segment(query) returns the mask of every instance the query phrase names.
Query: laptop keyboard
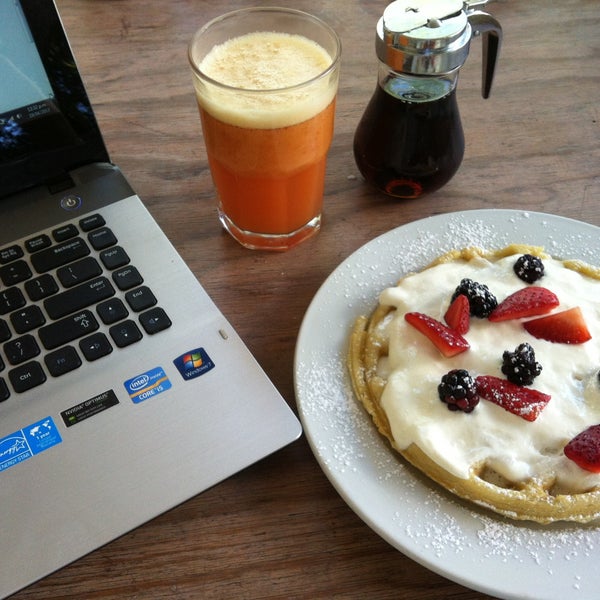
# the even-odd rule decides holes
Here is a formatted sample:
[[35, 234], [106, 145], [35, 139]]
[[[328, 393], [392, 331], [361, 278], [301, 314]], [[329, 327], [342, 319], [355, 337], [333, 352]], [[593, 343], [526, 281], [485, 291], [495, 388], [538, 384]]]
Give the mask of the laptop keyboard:
[[81, 220], [32, 237], [22, 245], [13, 245], [0, 250], [0, 402], [43, 384], [50, 378], [57, 378], [111, 354], [115, 348], [125, 348], [142, 340], [145, 335], [153, 335], [170, 327], [172, 323], [150, 288], [144, 284], [143, 277], [100, 214], [94, 214]]

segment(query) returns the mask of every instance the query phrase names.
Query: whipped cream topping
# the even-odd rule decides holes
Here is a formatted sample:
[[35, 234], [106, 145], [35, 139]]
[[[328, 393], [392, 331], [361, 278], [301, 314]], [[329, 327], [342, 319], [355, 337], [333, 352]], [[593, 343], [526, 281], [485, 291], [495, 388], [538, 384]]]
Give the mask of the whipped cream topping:
[[[571, 345], [554, 343], [534, 338], [522, 326], [523, 319], [493, 323], [486, 319], [472, 318], [469, 332], [465, 336], [470, 344], [470, 350], [446, 359], [430, 341], [405, 321], [404, 314], [411, 311], [422, 312], [441, 321], [456, 287], [464, 277], [487, 285], [499, 302], [515, 291], [528, 286], [512, 272], [518, 254], [493, 261], [482, 258], [440, 264], [404, 278], [397, 287], [383, 290], [379, 303], [397, 308], [381, 325], [389, 336], [389, 353], [378, 365], [379, 372], [387, 381], [381, 401], [389, 420], [393, 437], [398, 447], [405, 450], [413, 442], [434, 461], [457, 477], [469, 478], [472, 465], [485, 463], [512, 483], [533, 479], [554, 481], [555, 489], [568, 493], [587, 490], [600, 484], [600, 475], [582, 469], [564, 455], [563, 449], [569, 440], [592, 424], [600, 423], [600, 281], [566, 268], [560, 261], [544, 258], [545, 276], [534, 284], [546, 287], [558, 296], [560, 303], [553, 313], [577, 306], [581, 308], [592, 339], [583, 344]], [[482, 398], [473, 413], [453, 412], [439, 399], [437, 388], [443, 375], [452, 369], [467, 369], [473, 377], [480, 375], [504, 376], [501, 371], [503, 350], [513, 351], [521, 342], [529, 342], [543, 370], [530, 387], [551, 395], [550, 402], [534, 422], [529, 422]]]

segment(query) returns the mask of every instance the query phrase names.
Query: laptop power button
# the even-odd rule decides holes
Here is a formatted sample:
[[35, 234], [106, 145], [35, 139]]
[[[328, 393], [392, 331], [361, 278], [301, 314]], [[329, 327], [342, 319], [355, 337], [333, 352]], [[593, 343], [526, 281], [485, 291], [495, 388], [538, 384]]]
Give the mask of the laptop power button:
[[82, 200], [80, 196], [73, 194], [68, 195], [63, 197], [60, 201], [60, 205], [62, 209], [69, 210], [75, 210], [79, 208], [82, 204]]

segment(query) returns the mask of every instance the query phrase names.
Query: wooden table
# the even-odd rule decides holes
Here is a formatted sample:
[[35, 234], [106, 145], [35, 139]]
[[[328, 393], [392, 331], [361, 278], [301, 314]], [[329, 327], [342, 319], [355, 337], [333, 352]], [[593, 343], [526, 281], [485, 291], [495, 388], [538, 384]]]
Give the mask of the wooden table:
[[[328, 167], [323, 229], [318, 236], [289, 252], [272, 254], [247, 251], [223, 233], [217, 220], [210, 177], [186, 57], [186, 45], [195, 29], [221, 12], [255, 4], [249, 0], [177, 0], [158, 2], [143, 0], [57, 0], [110, 151], [161, 226], [248, 345], [289, 404], [294, 408], [293, 357], [298, 329], [310, 301], [329, 273], [352, 252], [382, 232], [422, 217], [459, 210], [496, 207], [543, 211], [600, 224], [599, 54], [597, 41], [600, 18], [596, 0], [530, 0], [497, 2], [487, 7], [504, 26], [504, 43], [492, 97], [485, 102], [480, 95], [481, 43], [476, 39], [459, 81], [459, 101], [467, 143], [463, 165], [450, 184], [432, 196], [414, 201], [394, 201], [371, 190], [360, 178], [352, 154], [353, 132], [376, 84], [375, 25], [386, 3], [369, 0], [279, 0], [279, 4], [294, 6], [320, 15], [337, 29], [343, 41], [343, 62], [335, 134]], [[486, 597], [436, 575], [393, 549], [357, 517], [333, 489], [303, 439], [16, 595], [15, 599], [100, 599], [313, 598], [481, 599]]]

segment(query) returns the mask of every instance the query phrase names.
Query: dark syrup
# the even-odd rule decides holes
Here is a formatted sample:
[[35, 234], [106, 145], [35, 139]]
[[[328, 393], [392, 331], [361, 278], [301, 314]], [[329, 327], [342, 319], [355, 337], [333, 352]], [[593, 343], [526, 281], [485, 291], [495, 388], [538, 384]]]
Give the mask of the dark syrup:
[[364, 178], [370, 183], [387, 194], [399, 198], [417, 198], [438, 189], [450, 180], [460, 166], [464, 152], [464, 136], [454, 89], [442, 98], [424, 102], [421, 97], [416, 96], [417, 102], [403, 100], [386, 92], [378, 85], [376, 90], [356, 130], [354, 141], [354, 154], [357, 165]]

